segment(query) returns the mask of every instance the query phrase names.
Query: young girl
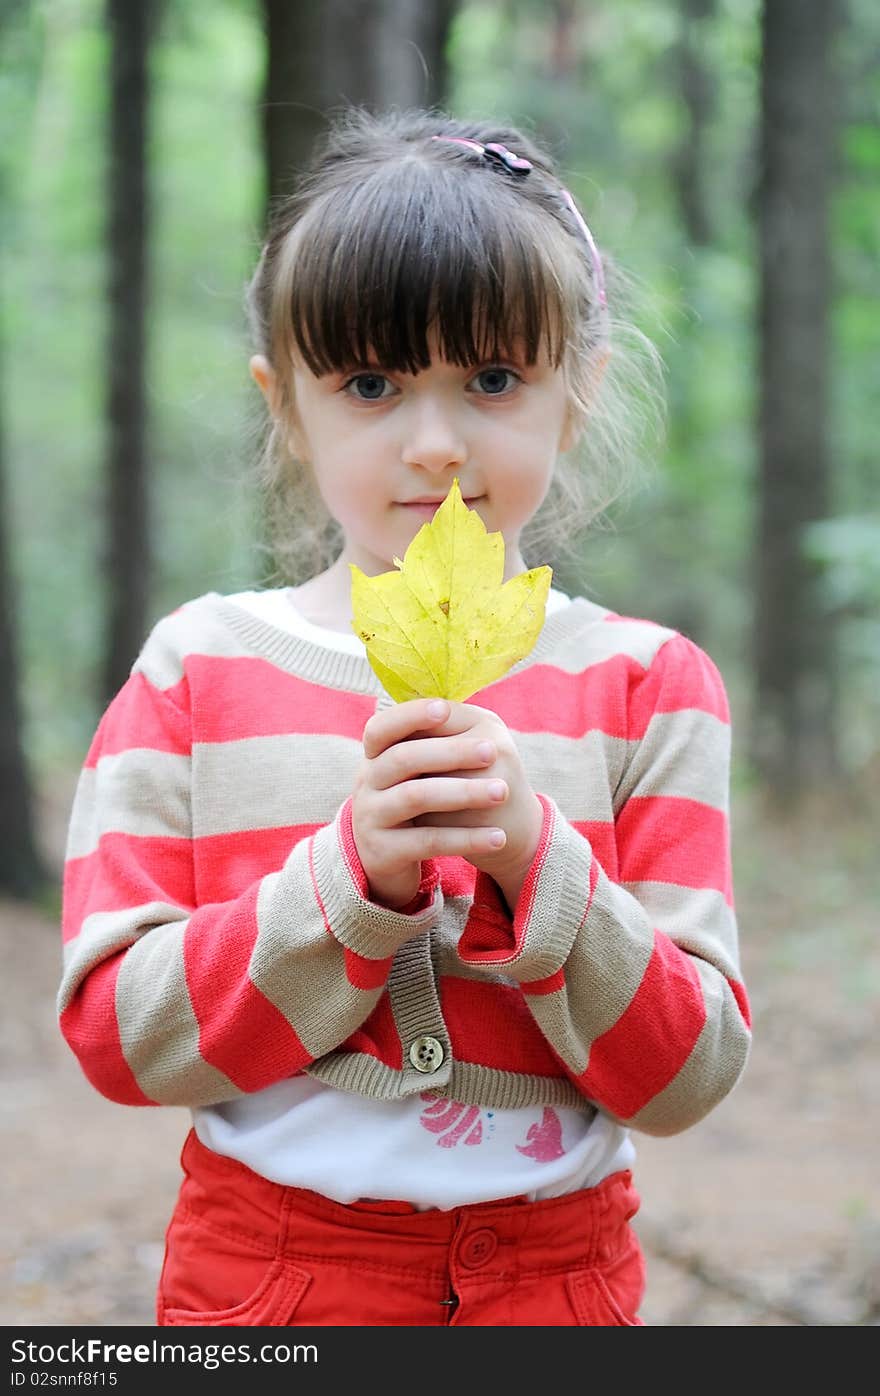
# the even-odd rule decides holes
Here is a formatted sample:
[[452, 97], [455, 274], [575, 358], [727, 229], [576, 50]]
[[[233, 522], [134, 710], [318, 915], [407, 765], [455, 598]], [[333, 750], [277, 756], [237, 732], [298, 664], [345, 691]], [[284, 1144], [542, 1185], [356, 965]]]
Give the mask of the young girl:
[[463, 498], [504, 541], [506, 578], [525, 570], [521, 536], [540, 508], [560, 535], [576, 512], [576, 443], [621, 440], [607, 408], [616, 324], [594, 238], [544, 152], [517, 131], [423, 112], [374, 117], [356, 111], [338, 119], [296, 195], [279, 209], [248, 294], [257, 347], [250, 368], [270, 407], [272, 460], [300, 565], [311, 547], [337, 549], [299, 586], [196, 599], [159, 622], [100, 726], [86, 761], [72, 815], [65, 888], [66, 961], [59, 1003], [62, 1030], [93, 1086], [121, 1104], [189, 1106], [193, 1116], [159, 1289], [158, 1323], [170, 1325], [637, 1325], [645, 1274], [634, 1230], [633, 1131], [663, 1136], [689, 1128], [734, 1088], [748, 1056], [748, 1010], [738, 965], [728, 846], [728, 707], [714, 664], [683, 635], [554, 589], [534, 651], [470, 701], [389, 701], [351, 628], [351, 562], [372, 575], [388, 571], [458, 478]]

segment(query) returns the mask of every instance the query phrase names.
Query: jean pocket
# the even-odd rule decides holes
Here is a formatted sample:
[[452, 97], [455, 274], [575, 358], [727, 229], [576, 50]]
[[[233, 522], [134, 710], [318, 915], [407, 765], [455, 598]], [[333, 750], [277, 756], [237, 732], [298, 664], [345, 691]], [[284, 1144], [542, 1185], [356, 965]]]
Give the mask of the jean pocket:
[[185, 1212], [178, 1211], [169, 1227], [157, 1301], [157, 1319], [159, 1326], [288, 1326], [311, 1283], [310, 1273], [232, 1230], [227, 1234], [203, 1225]]
[[644, 1270], [640, 1254], [629, 1254], [608, 1266], [576, 1272], [567, 1277], [568, 1294], [579, 1326], [644, 1326], [636, 1311], [642, 1299]]
[[263, 1279], [251, 1295], [240, 1303], [223, 1309], [201, 1310], [167, 1305], [160, 1294], [159, 1323], [166, 1326], [285, 1326], [289, 1325], [311, 1281], [311, 1277], [306, 1271], [283, 1260], [277, 1259], [272, 1261]]

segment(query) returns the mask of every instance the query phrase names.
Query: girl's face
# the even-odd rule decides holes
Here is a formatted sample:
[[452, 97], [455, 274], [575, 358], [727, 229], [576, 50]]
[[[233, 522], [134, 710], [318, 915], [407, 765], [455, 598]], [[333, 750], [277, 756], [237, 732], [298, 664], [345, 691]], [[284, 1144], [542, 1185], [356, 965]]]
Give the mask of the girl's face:
[[431, 518], [457, 476], [464, 500], [478, 512], [489, 531], [501, 531], [505, 539], [506, 577], [523, 570], [519, 535], [545, 498], [558, 452], [569, 448], [567, 399], [561, 369], [553, 369], [544, 353], [532, 367], [514, 357], [463, 368], [434, 356], [428, 369], [413, 374], [390, 371], [377, 362], [316, 378], [301, 361], [294, 362], [293, 385], [296, 408], [292, 439], [298, 458], [310, 465], [326, 506], [345, 532], [342, 562], [354, 562], [370, 576], [391, 569], [423, 523]]

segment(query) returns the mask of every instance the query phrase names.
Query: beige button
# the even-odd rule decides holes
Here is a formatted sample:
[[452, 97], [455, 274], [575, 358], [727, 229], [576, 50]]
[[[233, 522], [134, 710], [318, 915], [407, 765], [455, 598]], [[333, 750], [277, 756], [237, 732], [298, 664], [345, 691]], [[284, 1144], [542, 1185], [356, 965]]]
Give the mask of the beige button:
[[409, 1050], [409, 1058], [412, 1065], [419, 1071], [425, 1073], [432, 1073], [440, 1067], [444, 1059], [444, 1051], [441, 1043], [435, 1038], [431, 1036], [421, 1036], [413, 1041]]

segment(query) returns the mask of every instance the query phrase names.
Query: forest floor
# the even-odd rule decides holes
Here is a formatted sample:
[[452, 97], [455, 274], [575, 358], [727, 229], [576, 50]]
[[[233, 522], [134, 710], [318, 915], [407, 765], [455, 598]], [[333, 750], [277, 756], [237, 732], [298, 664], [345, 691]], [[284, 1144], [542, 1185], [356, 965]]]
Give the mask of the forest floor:
[[[870, 1325], [880, 1323], [880, 1196], [877, 1161], [880, 1079], [877, 1050], [880, 997], [880, 863], [876, 848], [876, 811], [820, 808], [780, 825], [743, 793], [735, 797], [734, 855], [743, 965], [754, 1015], [755, 1041], [749, 1066], [738, 1088], [701, 1124], [674, 1139], [637, 1138], [636, 1182], [643, 1200], [637, 1222], [648, 1260], [648, 1286], [641, 1316], [653, 1326], [737, 1326]], [[190, 1120], [185, 1111], [124, 1109], [100, 1098], [88, 1085], [57, 1030], [53, 1006], [61, 958], [56, 916], [19, 903], [0, 902], [0, 977], [4, 999], [0, 1028], [0, 1092], [6, 1180], [0, 1238], [0, 1323], [19, 1326], [152, 1324], [165, 1227], [180, 1183], [178, 1157]], [[43, 842], [57, 868], [71, 793], [62, 783], [43, 803]]]

